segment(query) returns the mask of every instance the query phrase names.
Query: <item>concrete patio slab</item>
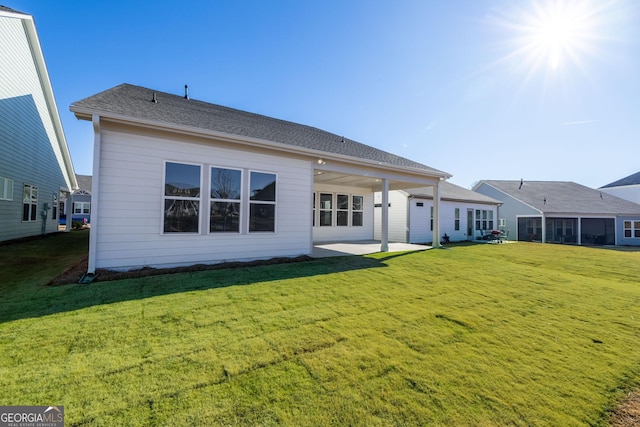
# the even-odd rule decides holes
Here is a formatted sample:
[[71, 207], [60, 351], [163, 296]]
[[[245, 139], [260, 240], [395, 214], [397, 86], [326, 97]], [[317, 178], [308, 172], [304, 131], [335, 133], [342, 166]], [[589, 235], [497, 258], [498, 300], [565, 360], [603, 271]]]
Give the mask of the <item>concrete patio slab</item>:
[[[355, 241], [353, 242], [322, 242], [314, 245], [312, 257], [316, 258], [337, 256], [356, 255], [362, 255], [380, 252], [381, 243], [378, 241]], [[431, 246], [414, 244], [396, 243], [389, 243], [388, 252], [419, 251], [431, 249]]]

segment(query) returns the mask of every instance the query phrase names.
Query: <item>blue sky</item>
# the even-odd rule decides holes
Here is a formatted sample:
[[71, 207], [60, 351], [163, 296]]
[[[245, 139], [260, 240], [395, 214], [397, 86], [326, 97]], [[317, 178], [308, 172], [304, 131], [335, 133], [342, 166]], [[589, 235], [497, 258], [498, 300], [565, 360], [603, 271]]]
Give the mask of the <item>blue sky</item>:
[[452, 173], [452, 182], [467, 188], [480, 179], [567, 180], [597, 188], [640, 170], [640, 3], [636, 0], [511, 0], [463, 0], [447, 1], [413, 0], [274, 0], [270, 1], [212, 0], [173, 2], [0, 0], [3, 5], [33, 15], [77, 174], [92, 174], [92, 129], [90, 123], [77, 121], [69, 109], [69, 104], [124, 82], [182, 95], [186, 83], [192, 98], [317, 127]]

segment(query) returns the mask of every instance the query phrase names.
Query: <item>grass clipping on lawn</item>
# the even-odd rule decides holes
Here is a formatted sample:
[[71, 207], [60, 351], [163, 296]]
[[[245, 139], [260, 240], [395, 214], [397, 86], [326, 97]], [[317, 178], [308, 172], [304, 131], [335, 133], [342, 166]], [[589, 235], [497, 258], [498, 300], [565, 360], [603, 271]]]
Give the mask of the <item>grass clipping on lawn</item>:
[[640, 253], [525, 243], [511, 245], [478, 245], [404, 254], [386, 254], [155, 276], [90, 284], [47, 287], [45, 282], [24, 281], [4, 289], [0, 317], [0, 402], [31, 405], [54, 402], [64, 405], [69, 425], [452, 425], [610, 425], [615, 408], [640, 382]]

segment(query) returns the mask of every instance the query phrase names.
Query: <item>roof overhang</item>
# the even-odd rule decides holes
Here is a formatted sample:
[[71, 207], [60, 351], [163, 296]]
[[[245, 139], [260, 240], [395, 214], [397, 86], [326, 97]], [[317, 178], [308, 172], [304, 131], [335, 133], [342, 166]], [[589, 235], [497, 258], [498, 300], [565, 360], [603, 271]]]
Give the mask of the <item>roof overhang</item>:
[[[217, 140], [240, 145], [248, 146], [306, 157], [316, 164], [316, 182], [328, 182], [332, 180], [337, 184], [336, 180], [349, 181], [355, 186], [376, 188], [381, 185], [379, 180], [384, 178], [391, 179], [397, 189], [433, 185], [440, 180], [448, 179], [452, 175], [439, 171], [434, 171], [408, 166], [401, 166], [365, 159], [285, 144], [263, 139], [241, 136], [199, 128], [133, 117], [79, 107], [72, 104], [70, 109], [78, 119], [92, 121], [94, 116], [98, 116], [100, 120], [161, 131]], [[399, 186], [399, 181], [404, 183]]]
[[75, 172], [63, 129], [49, 76], [33, 18], [33, 16], [19, 12], [0, 11], [0, 16], [15, 18], [21, 20], [31, 49], [32, 57], [37, 68], [40, 83], [54, 129], [62, 157], [62, 166], [68, 186], [73, 190], [78, 188]]

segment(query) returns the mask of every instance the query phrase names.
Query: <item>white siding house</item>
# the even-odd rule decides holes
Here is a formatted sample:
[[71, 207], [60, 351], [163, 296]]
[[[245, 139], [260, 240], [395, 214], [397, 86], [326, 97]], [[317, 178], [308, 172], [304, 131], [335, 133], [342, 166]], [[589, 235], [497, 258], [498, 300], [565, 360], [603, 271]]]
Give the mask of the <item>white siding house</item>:
[[[129, 270], [145, 266], [160, 267], [311, 255], [314, 242], [374, 239], [373, 191], [432, 185], [436, 187], [450, 175], [429, 167], [315, 128], [190, 99], [135, 86], [124, 84], [75, 103], [70, 107], [78, 118], [91, 121], [95, 130], [89, 269], [89, 275], [97, 269]], [[387, 236], [381, 237], [381, 250], [386, 250]]]
[[601, 187], [599, 190], [612, 195], [635, 203], [640, 204], [640, 172], [636, 173]]
[[[440, 185], [439, 223], [441, 237], [445, 235], [452, 241], [476, 240], [498, 228], [498, 209], [501, 202], [490, 197], [463, 188], [444, 180]], [[433, 189], [430, 187], [391, 191], [389, 195], [389, 240], [393, 242], [412, 243], [433, 243], [434, 217]], [[380, 221], [381, 203], [381, 194], [376, 192], [375, 217], [376, 221], [375, 236], [378, 237], [381, 231]]]
[[500, 219], [511, 232], [508, 238], [512, 240], [584, 245], [619, 245], [640, 246], [640, 205], [618, 197], [571, 182], [555, 181], [524, 181], [482, 180], [477, 183], [473, 190], [490, 197], [499, 198], [503, 203], [500, 209]]
[[58, 206], [61, 196], [77, 188], [75, 175], [33, 19], [31, 16], [0, 6], [0, 241], [54, 232], [58, 230], [59, 211]]

